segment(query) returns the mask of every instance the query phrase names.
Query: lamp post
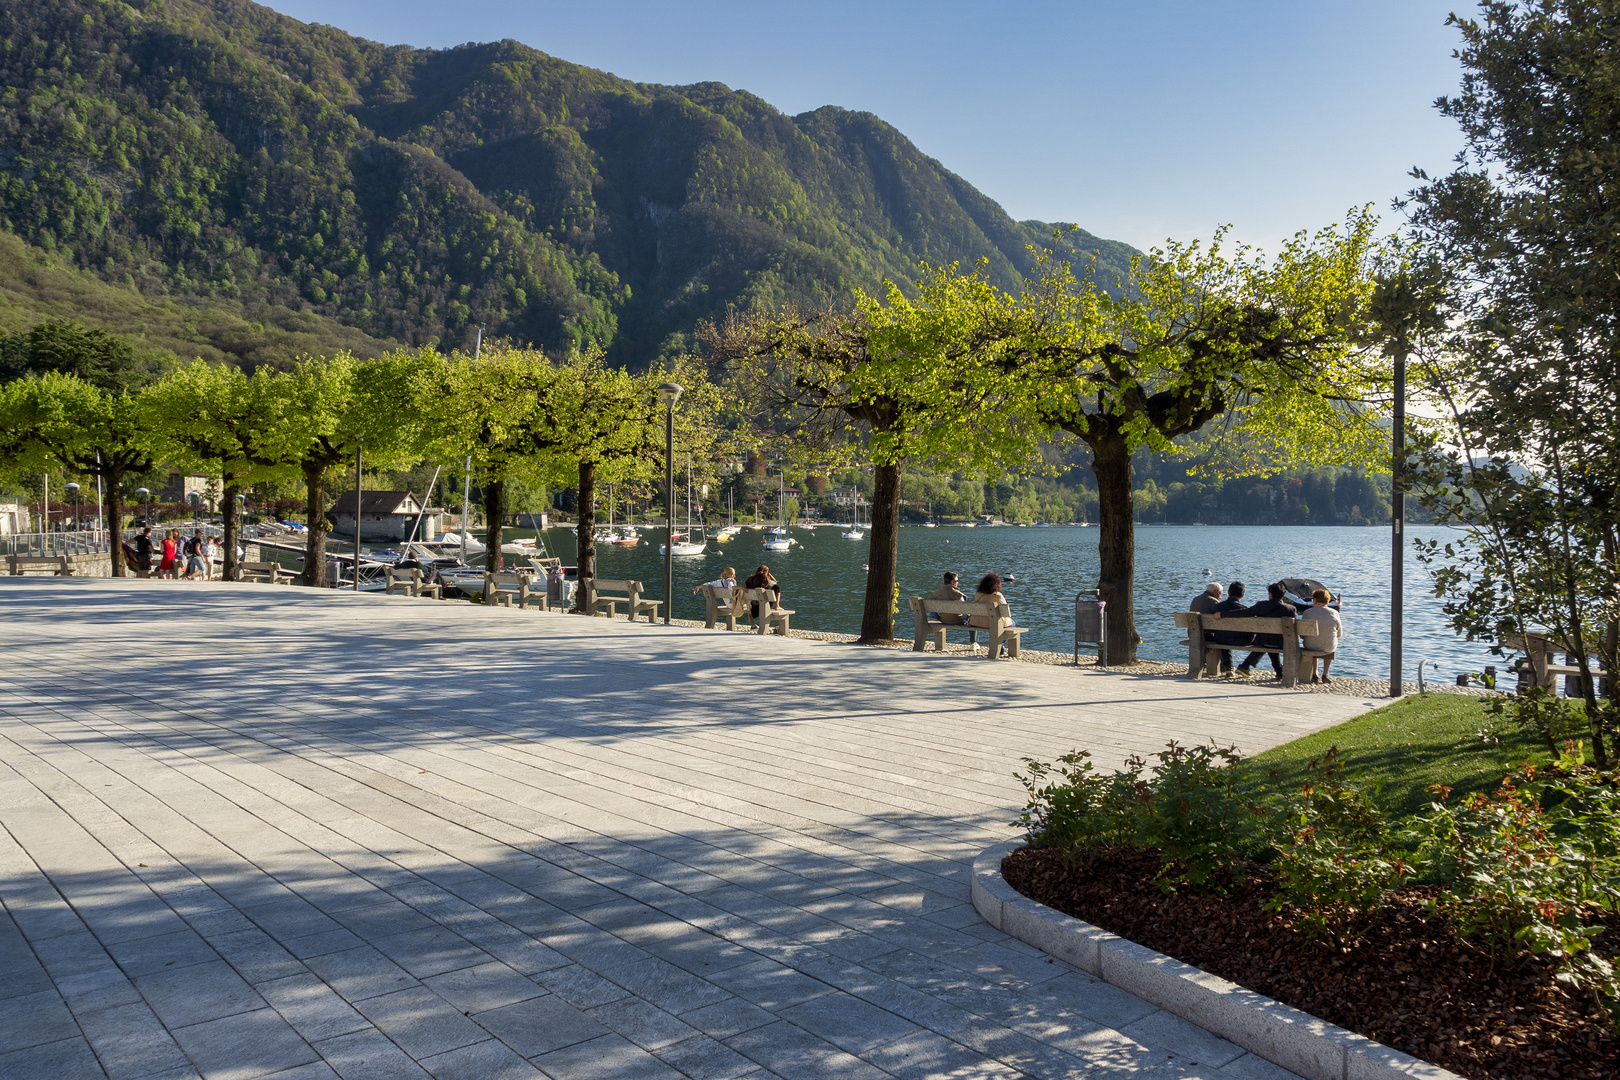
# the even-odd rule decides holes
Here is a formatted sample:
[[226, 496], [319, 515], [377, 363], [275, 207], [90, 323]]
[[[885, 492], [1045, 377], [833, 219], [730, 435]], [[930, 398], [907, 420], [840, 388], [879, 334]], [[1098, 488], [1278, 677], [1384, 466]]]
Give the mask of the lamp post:
[[[82, 524], [80, 514], [80, 503], [79, 499], [80, 485], [75, 482], [68, 482], [65, 486], [74, 504], [74, 514], [73, 523], [75, 532], [82, 531]], [[76, 539], [73, 545], [76, 552], [78, 545]]]
[[657, 390], [657, 398], [666, 408], [666, 540], [664, 547], [664, 591], [665, 599], [664, 624], [670, 625], [673, 600], [673, 564], [672, 560], [673, 538], [673, 410], [683, 391], [683, 387], [671, 382], [661, 383]]
[[145, 503], [146, 509], [144, 519], [145, 523], [144, 527], [149, 528], [152, 526], [151, 493], [149, 489], [142, 487], [136, 490], [136, 494], [141, 497], [141, 501]]

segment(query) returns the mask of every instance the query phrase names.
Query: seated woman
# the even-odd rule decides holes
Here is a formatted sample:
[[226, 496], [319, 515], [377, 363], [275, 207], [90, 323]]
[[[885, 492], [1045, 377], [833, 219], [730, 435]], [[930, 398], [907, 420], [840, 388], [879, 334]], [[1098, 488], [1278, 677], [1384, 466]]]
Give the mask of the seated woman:
[[[1001, 592], [1001, 578], [996, 573], [989, 573], [984, 576], [978, 584], [974, 599], [974, 603], [1007, 604]], [[990, 616], [978, 614], [970, 617], [968, 623], [970, 627], [987, 630], [992, 629]], [[996, 649], [996, 644], [992, 639], [991, 648]], [[1009, 619], [1011, 619], [1009, 606]]]
[[736, 573], [734, 568], [727, 566], [722, 569], [719, 579], [693, 586], [692, 594], [696, 596], [705, 585], [726, 589], [733, 589], [737, 588]]
[[[745, 583], [745, 589], [766, 589], [774, 593], [772, 610], [781, 610], [781, 586], [771, 573], [767, 565], [761, 564], [753, 575], [749, 577]], [[758, 602], [750, 603], [750, 613], [753, 618], [759, 618]]]

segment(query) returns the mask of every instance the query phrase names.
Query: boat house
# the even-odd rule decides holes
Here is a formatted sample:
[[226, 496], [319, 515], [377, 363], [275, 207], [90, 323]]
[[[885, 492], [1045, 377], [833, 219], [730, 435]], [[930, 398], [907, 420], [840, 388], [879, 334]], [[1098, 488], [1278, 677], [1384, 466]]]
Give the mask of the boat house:
[[410, 491], [365, 491], [360, 493], [358, 515], [356, 511], [356, 492], [350, 491], [339, 495], [327, 511], [335, 535], [354, 536], [358, 516], [361, 541], [398, 542], [413, 539], [425, 541], [437, 540], [442, 530], [443, 509], [425, 507]]

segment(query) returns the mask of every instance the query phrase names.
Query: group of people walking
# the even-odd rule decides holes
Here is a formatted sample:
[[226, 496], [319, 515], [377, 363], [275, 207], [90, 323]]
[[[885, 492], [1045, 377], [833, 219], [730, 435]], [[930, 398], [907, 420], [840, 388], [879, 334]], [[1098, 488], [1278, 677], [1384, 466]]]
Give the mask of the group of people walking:
[[[1285, 618], [1314, 624], [1314, 634], [1301, 629], [1303, 654], [1311, 665], [1305, 682], [1332, 684], [1328, 673], [1336, 651], [1336, 642], [1344, 634], [1340, 613], [1330, 605], [1334, 599], [1326, 589], [1316, 588], [1312, 594], [1312, 605], [1302, 612], [1288, 601], [1285, 587], [1280, 582], [1267, 585], [1267, 600], [1245, 607], [1246, 585], [1236, 580], [1223, 590], [1221, 583], [1212, 581], [1189, 605], [1189, 610], [1222, 618]], [[1282, 675], [1281, 635], [1206, 630], [1206, 639], [1222, 645], [1255, 647], [1235, 668], [1236, 675], [1248, 676], [1263, 656], [1268, 657], [1275, 673]], [[1233, 651], [1223, 648], [1220, 652], [1220, 669], [1223, 674], [1234, 674]], [[1321, 668], [1320, 680], [1316, 675], [1318, 661]]]
[[193, 580], [212, 580], [214, 564], [222, 561], [222, 549], [217, 539], [197, 528], [189, 539], [178, 529], [166, 529], [159, 539], [150, 527], [144, 527], [132, 546], [126, 545], [125, 554], [135, 568], [138, 577], [147, 578], [152, 577]]

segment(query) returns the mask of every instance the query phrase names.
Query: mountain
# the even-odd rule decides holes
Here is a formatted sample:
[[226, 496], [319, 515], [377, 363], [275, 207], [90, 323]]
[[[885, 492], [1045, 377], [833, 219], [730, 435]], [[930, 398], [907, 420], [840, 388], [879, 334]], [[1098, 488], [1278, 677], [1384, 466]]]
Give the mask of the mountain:
[[[331, 339], [469, 346], [475, 330], [554, 348], [594, 339], [616, 360], [638, 366], [684, 344], [694, 324], [732, 304], [817, 303], [915, 276], [918, 261], [985, 263], [990, 279], [1010, 287], [1032, 263], [1026, 244], [1052, 245], [1053, 224], [1014, 221], [997, 205], [875, 116], [829, 107], [789, 118], [755, 96], [714, 83], [675, 87], [631, 82], [507, 41], [436, 50], [383, 45], [291, 19], [244, 0], [5, 0], [0, 22], [0, 225], [50, 259], [142, 297], [225, 308], [247, 325], [304, 325]], [[1096, 255], [1102, 275], [1123, 273], [1132, 249], [1075, 230], [1062, 243], [1080, 261]]]

